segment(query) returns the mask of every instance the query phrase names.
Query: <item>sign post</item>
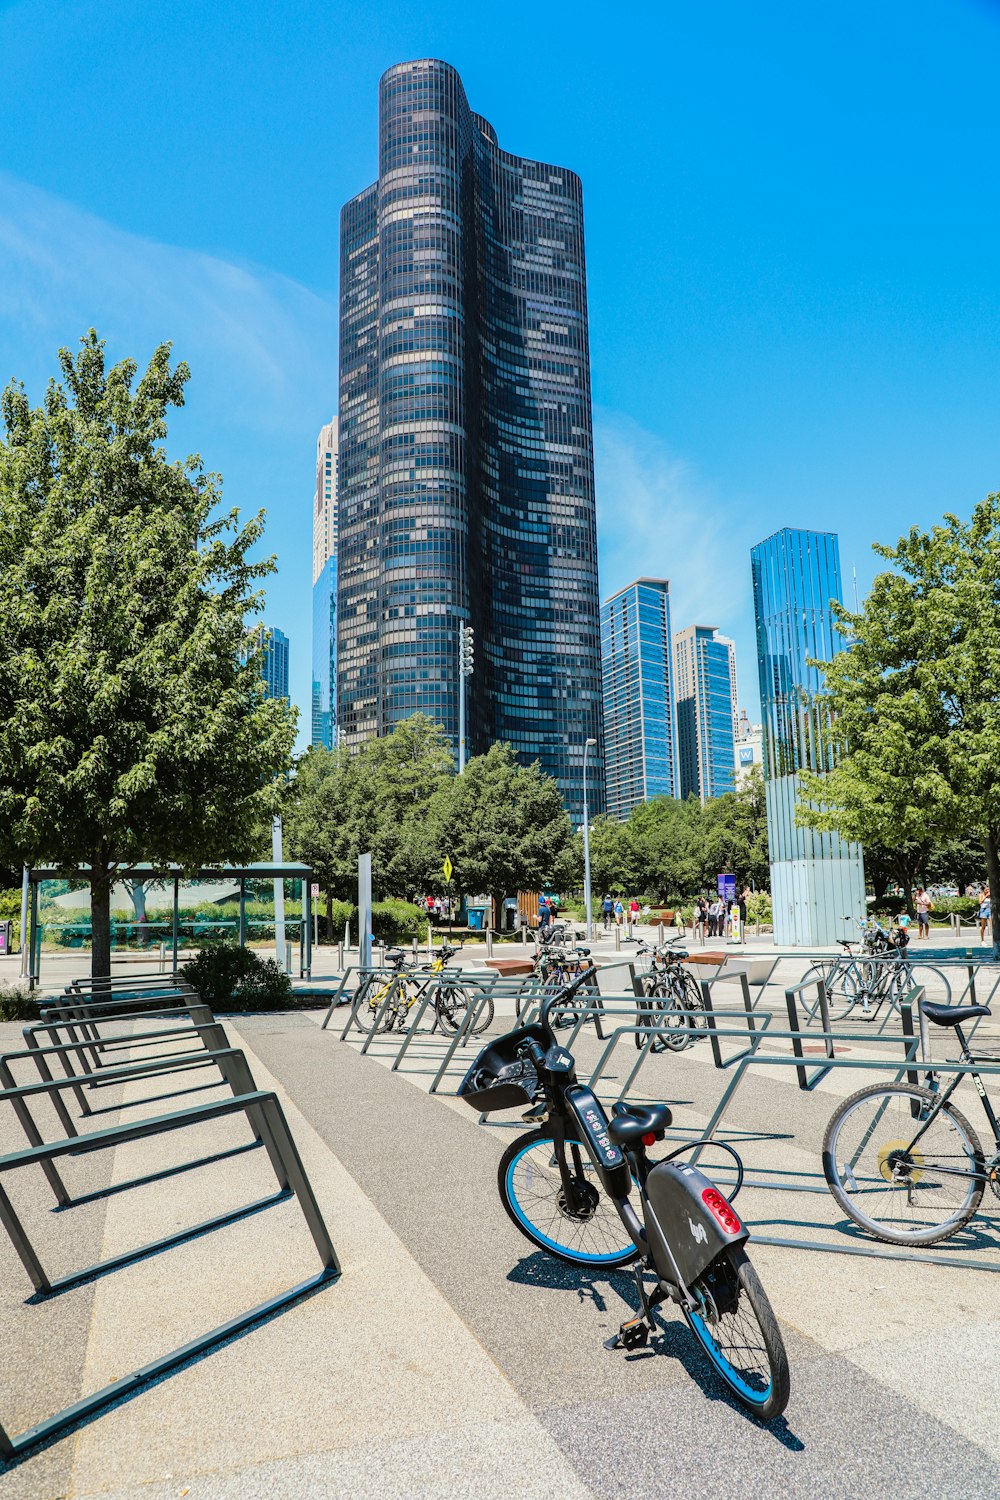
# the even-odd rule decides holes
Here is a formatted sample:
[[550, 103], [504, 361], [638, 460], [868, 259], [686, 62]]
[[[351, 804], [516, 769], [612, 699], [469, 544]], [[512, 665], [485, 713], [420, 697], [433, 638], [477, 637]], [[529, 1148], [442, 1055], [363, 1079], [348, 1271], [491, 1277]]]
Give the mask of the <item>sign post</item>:
[[372, 896], [371, 873], [371, 853], [359, 855], [358, 864], [359, 957], [359, 963], [362, 971], [370, 968], [372, 959]]
[[449, 923], [449, 945], [452, 940], [452, 908], [453, 898], [451, 889], [453, 870], [454, 868], [450, 856], [446, 854], [442, 867], [445, 880], [449, 888], [447, 899], [448, 901]]
[[731, 919], [730, 914], [736, 902], [737, 881], [734, 873], [719, 873], [717, 877], [717, 891], [724, 904], [726, 916]]

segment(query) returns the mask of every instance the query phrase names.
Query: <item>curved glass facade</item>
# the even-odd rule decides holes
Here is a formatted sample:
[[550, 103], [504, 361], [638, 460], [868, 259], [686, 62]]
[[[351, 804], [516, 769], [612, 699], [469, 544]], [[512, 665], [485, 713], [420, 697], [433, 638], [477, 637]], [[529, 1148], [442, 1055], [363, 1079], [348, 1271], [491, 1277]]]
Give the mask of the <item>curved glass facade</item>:
[[476, 670], [468, 685], [468, 746], [473, 755], [502, 739], [557, 779], [571, 815], [582, 815], [583, 746], [588, 736], [598, 741], [592, 786], [603, 787], [596, 538], [581, 182], [572, 172], [504, 153], [488, 123], [470, 111], [458, 73], [442, 62], [422, 60], [390, 68], [379, 84], [379, 181], [344, 207], [341, 224], [341, 288], [338, 667], [338, 717], [342, 742], [356, 743], [420, 709], [458, 738], [458, 627], [469, 622], [476, 634]]
[[815, 699], [822, 686], [822, 672], [808, 661], [829, 661], [844, 645], [835, 627], [831, 601], [842, 596], [838, 536], [785, 528], [752, 548], [751, 557], [763, 726], [763, 754], [775, 938], [778, 943], [824, 945], [858, 934], [855, 920], [866, 912], [864, 873], [860, 846], [846, 844], [839, 836], [797, 826], [794, 813], [800, 797], [799, 771], [830, 769], [832, 752], [821, 737], [827, 711]]

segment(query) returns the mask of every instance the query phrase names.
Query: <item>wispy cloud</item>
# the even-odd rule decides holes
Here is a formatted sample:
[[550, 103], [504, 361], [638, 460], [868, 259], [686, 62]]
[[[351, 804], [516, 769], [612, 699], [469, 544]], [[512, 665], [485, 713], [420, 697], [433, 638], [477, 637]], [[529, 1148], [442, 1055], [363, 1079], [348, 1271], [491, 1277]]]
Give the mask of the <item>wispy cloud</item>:
[[141, 360], [157, 342], [168, 338], [193, 366], [199, 398], [224, 414], [226, 424], [275, 431], [301, 420], [303, 401], [312, 406], [319, 388], [334, 394], [336, 386], [336, 311], [329, 303], [294, 281], [259, 267], [240, 265], [190, 249], [155, 242], [120, 229], [40, 189], [0, 172], [0, 380], [53, 368], [55, 346], [75, 340], [91, 324], [108, 337], [113, 356], [126, 351]]
[[749, 567], [746, 552], [733, 529], [742, 530], [737, 508], [723, 503], [691, 462], [671, 453], [663, 441], [624, 415], [599, 408], [595, 411], [595, 454], [601, 585], [604, 597], [641, 575], [670, 578], [672, 610], [676, 627], [697, 622], [731, 628], [741, 619], [749, 599]]

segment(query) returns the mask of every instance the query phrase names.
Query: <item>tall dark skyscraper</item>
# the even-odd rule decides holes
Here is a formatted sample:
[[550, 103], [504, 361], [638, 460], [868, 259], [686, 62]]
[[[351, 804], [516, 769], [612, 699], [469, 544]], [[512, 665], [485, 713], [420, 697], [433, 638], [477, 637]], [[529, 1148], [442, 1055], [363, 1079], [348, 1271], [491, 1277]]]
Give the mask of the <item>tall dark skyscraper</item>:
[[473, 755], [502, 740], [557, 779], [571, 816], [581, 817], [584, 743], [589, 736], [599, 743], [589, 762], [591, 812], [603, 810], [600, 638], [582, 188], [574, 172], [502, 152], [492, 126], [470, 111], [459, 75], [444, 62], [421, 60], [392, 67], [379, 87], [379, 178], [342, 210], [338, 591], [338, 714], [341, 743], [358, 743], [420, 709], [458, 738], [458, 630], [467, 622], [475, 631], [476, 669], [468, 684], [468, 751]]

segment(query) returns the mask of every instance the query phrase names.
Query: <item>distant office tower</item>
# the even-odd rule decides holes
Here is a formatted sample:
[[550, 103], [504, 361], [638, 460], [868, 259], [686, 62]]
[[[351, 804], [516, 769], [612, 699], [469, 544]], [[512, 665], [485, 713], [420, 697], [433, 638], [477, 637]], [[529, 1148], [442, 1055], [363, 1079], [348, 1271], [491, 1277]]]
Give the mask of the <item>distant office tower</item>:
[[829, 661], [844, 645], [835, 628], [830, 601], [842, 597], [837, 535], [785, 528], [754, 547], [751, 554], [764, 741], [764, 761], [775, 939], [780, 943], [813, 945], [827, 944], [856, 932], [852, 919], [865, 913], [865, 883], [860, 845], [848, 845], [837, 836], [796, 827], [795, 816], [800, 770], [823, 771], [832, 765], [831, 751], [821, 737], [826, 713], [814, 700], [822, 685], [822, 673], [807, 660]]
[[677, 781], [669, 581], [641, 578], [605, 601], [601, 609], [601, 628], [607, 812], [623, 821], [635, 806], [657, 795], [677, 796]]
[[272, 627], [263, 627], [265, 636], [263, 673], [268, 695], [273, 698], [283, 698], [289, 702], [289, 644], [287, 636], [281, 631]]
[[336, 632], [338, 497], [338, 419], [334, 418], [320, 430], [317, 446], [313, 528], [312, 707], [311, 744], [332, 748], [336, 737]]
[[737, 719], [737, 697], [735, 643], [719, 634], [717, 628], [695, 625], [673, 634], [674, 683], [681, 797], [696, 796], [703, 802], [735, 788], [735, 730]]
[[745, 708], [740, 711], [736, 732], [735, 761], [737, 786], [742, 785], [755, 767], [762, 771], [763, 763], [763, 725], [751, 723]]
[[431, 715], [457, 741], [459, 629], [466, 623], [475, 629], [475, 672], [469, 681], [468, 750], [475, 755], [500, 740], [556, 778], [571, 816], [581, 818], [584, 741], [593, 737], [591, 811], [603, 808], [599, 619], [582, 191], [574, 172], [504, 153], [490, 124], [470, 111], [458, 73], [441, 61], [421, 60], [392, 67], [379, 82], [379, 180], [346, 205], [341, 216], [340, 473], [338, 567], [338, 717], [340, 738], [349, 745], [386, 731], [417, 709]]

